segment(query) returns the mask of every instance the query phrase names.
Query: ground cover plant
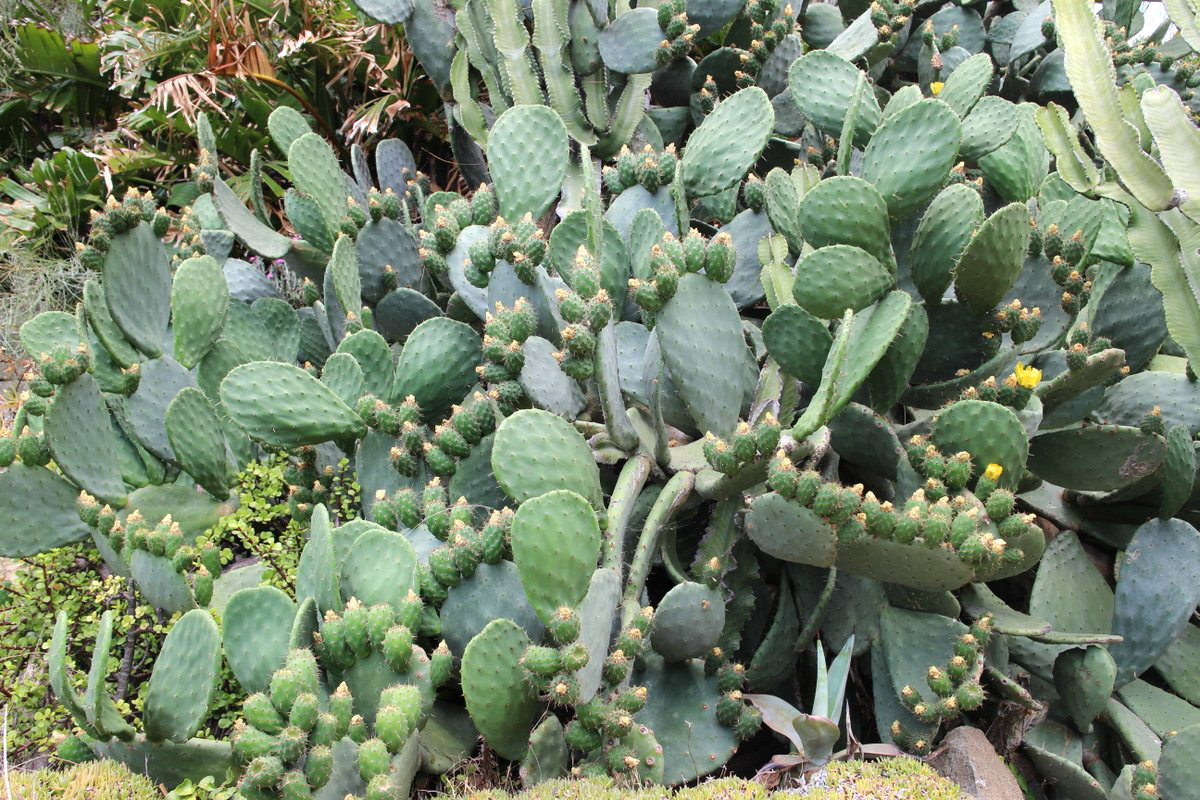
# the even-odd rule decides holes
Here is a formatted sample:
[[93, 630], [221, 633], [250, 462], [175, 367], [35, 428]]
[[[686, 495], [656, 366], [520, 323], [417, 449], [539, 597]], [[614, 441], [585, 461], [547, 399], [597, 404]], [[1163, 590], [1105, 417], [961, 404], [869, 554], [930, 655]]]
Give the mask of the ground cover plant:
[[[1002, 752], [1021, 750], [1031, 779], [1059, 798], [1191, 797], [1200, 738], [1197, 637], [1200, 567], [1195, 495], [1200, 319], [1196, 288], [1195, 9], [1168, 3], [1174, 27], [1131, 42], [1136, 8], [1120, 5], [1098, 18], [1085, 0], [999, 10], [930, 3], [795, 7], [772, 2], [624, 5], [469, 0], [452, 15], [427, 3], [363, 2], [364, 12], [399, 25], [445, 99], [466, 196], [434, 186], [399, 139], [350, 149], [348, 161], [292, 107], [273, 110], [267, 129], [292, 181], [284, 194], [285, 228], [264, 214], [258, 173], [231, 189], [212, 120], [199, 118], [194, 203], [175, 216], [136, 190], [106, 204], [79, 256], [98, 273], [74, 313], [46, 312], [20, 330], [37, 370], [0, 452], [0, 553], [20, 558], [84, 540], [174, 622], [155, 661], [135, 725], [109, 695], [112, 616], [100, 616], [89, 665], [67, 658], [69, 615], [59, 612], [49, 648], [49, 682], [79, 729], [62, 752], [121, 760], [168, 786], [215, 776], [248, 797], [400, 797], [477, 754], [526, 786], [568, 775], [680, 786], [725, 769], [810, 774], [851, 755], [928, 755], [946, 730], [965, 722], [989, 729]], [[291, 519], [307, 529], [293, 578], [263, 581], [263, 564], [229, 563], [207, 532], [238, 512], [233, 477], [264, 458], [283, 464]], [[214, 692], [226, 667], [247, 697], [228, 737], [207, 728]]]

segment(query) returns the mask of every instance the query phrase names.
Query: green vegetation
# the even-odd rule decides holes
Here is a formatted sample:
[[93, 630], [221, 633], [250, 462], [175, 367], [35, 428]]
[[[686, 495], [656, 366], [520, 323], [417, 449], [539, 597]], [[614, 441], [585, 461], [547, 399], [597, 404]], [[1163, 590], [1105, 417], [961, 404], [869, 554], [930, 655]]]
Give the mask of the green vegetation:
[[[430, 176], [401, 138], [348, 147], [319, 108], [264, 102], [252, 135], [215, 113], [195, 115], [195, 155], [170, 197], [136, 188], [106, 198], [77, 253], [94, 274], [73, 311], [45, 311], [22, 325], [18, 338], [34, 369], [0, 449], [0, 555], [46, 559], [87, 542], [163, 622], [135, 684], [123, 669], [128, 609], [81, 600], [39, 609], [28, 634], [46, 646], [49, 684], [77, 730], [62, 751], [121, 761], [196, 798], [234, 786], [246, 800], [405, 796], [430, 784], [505, 786], [504, 774], [535, 792], [608, 792], [602, 783], [556, 784], [565, 777], [643, 784], [653, 796], [759, 792], [741, 783], [701, 784], [723, 770], [827, 768], [811, 796], [911, 793], [957, 795], [901, 756], [930, 754], [948, 728], [1023, 714], [1042, 721], [1020, 733], [1025, 778], [1073, 800], [1185, 796], [1200, 756], [1196, 608], [1200, 601], [1196, 434], [1200, 432], [1198, 246], [1195, 9], [1168, 2], [1173, 24], [1138, 40], [1132, 6], [1057, 0], [1037, 8], [901, 2], [799, 8], [772, 0], [657, 4], [469, 0], [445, 15], [425, 1], [363, 0], [359, 7], [405, 41], [444, 100], [456, 168]], [[856, 740], [883, 763], [850, 775]]]
[[531, 789], [511, 793], [495, 790], [470, 791], [462, 790], [452, 791], [450, 796], [473, 800], [550, 800], [557, 797], [566, 800], [764, 800], [771, 796], [804, 798], [808, 800], [892, 800], [896, 798], [923, 798], [927, 800], [959, 800], [966, 796], [958, 786], [937, 775], [929, 766], [913, 759], [894, 759], [880, 762], [836, 762], [808, 776], [804, 783], [775, 792], [769, 791], [760, 783], [734, 778], [709, 779], [696, 786], [673, 790], [662, 787], [625, 788], [603, 779], [579, 780], [563, 779], [545, 782]]
[[155, 800], [161, 796], [156, 787], [142, 775], [135, 774], [123, 765], [107, 761], [99, 761], [81, 764], [61, 771], [44, 769], [33, 772], [7, 771], [2, 777], [9, 800], [45, 800], [50, 797], [59, 800]]
[[[10, 757], [15, 763], [54, 750], [62, 731], [71, 729], [70, 714], [52, 697], [45, 668], [45, 654], [53, 626], [50, 622], [60, 610], [73, 620], [72, 644], [93, 640], [103, 612], [112, 612], [114, 641], [119, 644], [111, 656], [108, 673], [118, 686], [114, 698], [122, 713], [141, 714], [150, 672], [166, 634], [176, 617], [156, 613], [127, 578], [108, 572], [100, 553], [92, 546], [80, 543], [11, 563], [6, 581], [0, 587], [0, 680], [7, 689], [4, 699], [9, 711], [8, 741]], [[282, 458], [249, 464], [233, 483], [239, 505], [204, 533], [217, 547], [224, 566], [253, 559], [262, 565], [261, 580], [289, 592], [294, 590], [296, 566], [306, 530], [290, 514]], [[225, 667], [202, 729], [209, 736], [228, 736], [246, 695]], [[335, 483], [331, 503], [351, 519], [358, 502], [357, 487]], [[91, 651], [72, 646], [68, 659], [86, 665]]]

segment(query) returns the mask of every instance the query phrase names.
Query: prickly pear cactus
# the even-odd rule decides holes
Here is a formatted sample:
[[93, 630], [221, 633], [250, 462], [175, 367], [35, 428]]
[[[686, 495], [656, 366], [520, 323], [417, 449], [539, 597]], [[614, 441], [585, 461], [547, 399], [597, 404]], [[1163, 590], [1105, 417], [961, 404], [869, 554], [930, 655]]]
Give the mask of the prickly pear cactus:
[[[570, 774], [680, 784], [717, 771], [783, 707], [813, 745], [775, 762], [815, 768], [834, 757], [844, 697], [798, 696], [791, 679], [819, 640], [837, 651], [838, 686], [857, 663], [877, 727], [855, 735], [876, 753], [930, 753], [943, 727], [1021, 713], [1028, 761], [1065, 797], [1149, 797], [1187, 784], [1200, 736], [1174, 725], [1200, 705], [1200, 635], [1190, 618], [1200, 599], [1196, 435], [1200, 428], [1197, 226], [1195, 9], [1167, 2], [1178, 35], [1134, 40], [1132, 8], [1053, 0], [1036, 8], [882, 1], [863, 7], [754, 1], [656, 4], [471, 0], [454, 7], [363, 0], [364, 14], [399, 25], [445, 99], [469, 194], [439, 188], [401, 141], [387, 140], [346, 168], [299, 112], [277, 108], [268, 129], [292, 179], [281, 205], [286, 228], [263, 222], [227, 182], [209, 134], [196, 158], [197, 200], [176, 217], [135, 191], [96, 216], [80, 259], [97, 273], [74, 314], [52, 311], [25, 324], [20, 340], [36, 365], [13, 426], [0, 437], [0, 555], [16, 558], [87, 538], [163, 612], [180, 615], [156, 666], [138, 733], [102, 689], [111, 628], [103, 623], [84, 696], [65, 663], [65, 618], [50, 645], [51, 681], [93, 750], [167, 779], [235, 771], [244, 797], [401, 797], [420, 773], [443, 773], [482, 742], [529, 784]], [[291, 596], [225, 570], [201, 523], [230, 512], [230, 480], [247, 462], [286, 453], [291, 512], [310, 527]], [[197, 738], [223, 657], [248, 697], [230, 743]], [[362, 518], [342, 524], [327, 511], [336, 462], [346, 458], [363, 490]]]

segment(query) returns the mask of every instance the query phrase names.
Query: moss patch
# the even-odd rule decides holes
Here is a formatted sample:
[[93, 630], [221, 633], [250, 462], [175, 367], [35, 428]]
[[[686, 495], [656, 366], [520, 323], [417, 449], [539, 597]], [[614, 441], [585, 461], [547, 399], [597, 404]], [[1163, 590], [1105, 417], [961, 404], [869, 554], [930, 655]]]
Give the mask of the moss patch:
[[454, 796], [471, 800], [642, 800], [765, 800], [769, 797], [803, 798], [807, 800], [964, 800], [965, 796], [959, 786], [943, 778], [924, 762], [909, 758], [897, 758], [874, 762], [835, 762], [802, 782], [787, 789], [770, 792], [759, 783], [735, 778], [726, 778], [708, 781], [697, 786], [673, 790], [665, 787], [623, 788], [605, 780], [572, 781], [562, 780], [550, 781], [516, 794], [498, 790], [457, 792]]

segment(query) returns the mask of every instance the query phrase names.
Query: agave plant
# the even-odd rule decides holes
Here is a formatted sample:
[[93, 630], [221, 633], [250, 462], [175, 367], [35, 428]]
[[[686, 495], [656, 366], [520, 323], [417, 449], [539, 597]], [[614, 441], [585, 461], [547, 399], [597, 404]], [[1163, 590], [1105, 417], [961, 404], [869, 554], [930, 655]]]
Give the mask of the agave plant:
[[[851, 755], [850, 748], [835, 754], [834, 747], [842, 736], [840, 721], [844, 712], [845, 687], [849, 674], [855, 637], [851, 635], [832, 663], [826, 666], [824, 650], [820, 642], [816, 643], [816, 675], [811, 714], [801, 712], [785, 700], [772, 695], [749, 694], [744, 697], [760, 711], [765, 725], [785, 738], [793, 747], [794, 753], [774, 756], [764, 770], [787, 770], [801, 768], [806, 772], [819, 770], [831, 761]], [[856, 752], [872, 755], [901, 755], [902, 751], [890, 745], [856, 745]], [[847, 741], [853, 741], [847, 724]]]

